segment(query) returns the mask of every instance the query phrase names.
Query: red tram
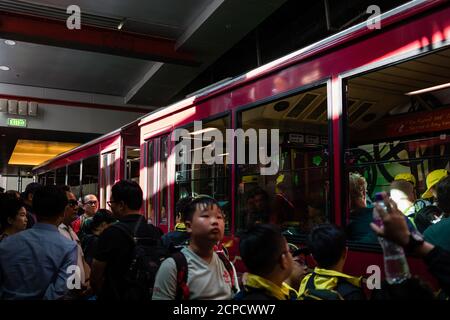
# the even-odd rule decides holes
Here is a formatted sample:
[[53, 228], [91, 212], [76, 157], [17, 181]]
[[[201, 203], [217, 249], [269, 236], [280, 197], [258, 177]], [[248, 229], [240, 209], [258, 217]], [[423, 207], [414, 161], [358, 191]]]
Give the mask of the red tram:
[[[329, 221], [345, 227], [349, 221], [349, 206], [348, 177], [350, 172], [358, 172], [367, 179], [369, 196], [388, 187], [396, 173], [411, 172], [417, 179], [416, 192], [418, 196], [426, 189], [425, 178], [427, 173], [438, 168], [449, 168], [450, 156], [450, 14], [449, 1], [429, 0], [410, 2], [383, 14], [378, 28], [362, 23], [219, 85], [210, 87], [175, 104], [148, 114], [138, 121], [56, 158], [34, 169], [40, 181], [62, 181], [57, 172], [67, 167], [65, 179], [71, 183], [72, 166], [82, 160], [79, 173], [85, 174], [83, 163], [92, 157], [100, 169], [98, 177], [102, 208], [112, 183], [121, 178], [138, 178], [145, 195], [145, 215], [165, 231], [173, 230], [175, 222], [174, 206], [177, 200], [187, 194], [208, 194], [214, 196], [223, 206], [226, 213], [226, 242], [239, 268], [237, 247], [239, 232], [248, 224], [249, 193], [257, 188], [262, 189], [270, 198], [281, 194], [293, 209], [293, 214], [283, 224], [291, 242], [301, 244], [312, 225], [321, 221]], [[212, 164], [178, 164], [174, 129], [184, 128], [192, 141], [210, 130], [220, 131], [225, 137], [227, 129], [279, 130], [279, 144], [269, 146], [277, 149], [278, 173], [271, 175], [261, 175], [259, 165], [236, 163], [236, 141], [222, 156], [228, 160]], [[365, 274], [369, 265], [383, 265], [381, 251], [377, 244], [350, 239], [346, 273]], [[428, 278], [424, 264], [413, 258], [409, 260], [412, 271]], [[139, 170], [133, 167], [127, 175], [129, 149], [140, 158]], [[84, 177], [79, 174], [78, 185], [84, 194]], [[202, 121], [202, 130], [197, 130], [193, 121]], [[248, 143], [244, 146], [247, 153], [253, 146]], [[184, 152], [195, 153], [195, 147]]]
[[69, 185], [77, 198], [81, 198], [85, 195], [90, 194], [94, 194], [99, 195], [100, 207], [104, 209], [107, 205], [106, 202], [110, 196], [110, 189], [113, 184], [121, 179], [132, 179], [138, 181], [139, 177], [139, 162], [140, 156], [138, 119], [116, 130], [89, 142], [57, 156], [34, 168], [33, 172], [38, 177], [37, 181], [43, 184]]

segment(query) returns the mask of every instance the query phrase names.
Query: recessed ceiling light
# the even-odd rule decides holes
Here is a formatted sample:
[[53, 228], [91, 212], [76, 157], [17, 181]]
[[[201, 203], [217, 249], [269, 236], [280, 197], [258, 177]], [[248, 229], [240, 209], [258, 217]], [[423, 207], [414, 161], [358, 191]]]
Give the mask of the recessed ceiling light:
[[0, 66], [0, 70], [4, 71], [8, 71], [11, 69], [9, 67], [5, 66]]
[[5, 40], [4, 43], [8, 45], [13, 46], [17, 43], [16, 42], [12, 40]]

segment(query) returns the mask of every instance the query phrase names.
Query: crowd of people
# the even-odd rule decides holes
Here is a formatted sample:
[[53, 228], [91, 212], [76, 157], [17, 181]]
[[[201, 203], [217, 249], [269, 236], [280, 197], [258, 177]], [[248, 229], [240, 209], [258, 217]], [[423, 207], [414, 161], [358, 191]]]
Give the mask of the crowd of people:
[[[248, 300], [351, 300], [382, 299], [448, 299], [450, 290], [450, 177], [446, 170], [435, 170], [427, 178], [427, 189], [421, 200], [415, 197], [415, 177], [407, 173], [396, 176], [390, 187], [389, 194], [383, 193], [384, 206], [370, 202], [367, 195], [367, 184], [363, 176], [355, 173], [350, 174], [350, 221], [345, 229], [321, 220], [309, 226], [305, 247], [293, 252], [279, 226], [269, 221], [270, 213], [264, 205], [266, 194], [257, 188], [249, 198], [255, 208], [260, 208], [258, 217], [254, 212], [248, 212], [249, 227], [239, 235], [239, 254], [246, 268], [246, 273], [238, 273], [223, 244], [225, 216], [217, 200], [207, 195], [181, 198], [176, 205], [176, 229], [165, 234], [157, 227], [149, 223], [141, 213], [143, 194], [139, 184], [123, 179], [112, 186], [108, 207], [112, 210], [100, 209], [96, 195], [88, 194], [79, 201], [67, 186], [30, 184], [22, 194], [11, 190], [0, 194], [0, 299], [136, 300], [225, 299]], [[347, 258], [347, 240], [367, 242], [377, 241], [380, 236], [404, 248], [405, 252], [422, 258], [442, 289], [437, 295], [422, 279], [411, 277], [400, 283], [392, 284], [383, 281], [382, 287], [368, 292], [362, 277], [346, 274], [344, 268]], [[313, 269], [307, 266], [305, 256], [311, 256], [314, 263]], [[382, 225], [373, 223], [374, 211], [382, 220]]]

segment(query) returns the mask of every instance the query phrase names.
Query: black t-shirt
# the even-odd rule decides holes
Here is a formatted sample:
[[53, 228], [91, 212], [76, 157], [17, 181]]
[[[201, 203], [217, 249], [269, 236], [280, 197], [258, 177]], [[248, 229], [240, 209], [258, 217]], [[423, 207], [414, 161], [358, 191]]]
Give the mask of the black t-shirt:
[[[121, 219], [116, 223], [126, 226], [130, 231], [129, 235], [114, 225], [108, 228], [102, 233], [98, 239], [94, 256], [95, 259], [107, 263], [105, 271], [103, 287], [98, 296], [98, 300], [116, 300], [120, 299], [120, 293], [123, 292], [126, 285], [124, 276], [130, 266], [132, 257], [134, 244], [131, 238], [131, 234], [136, 230], [135, 236], [139, 237], [156, 239], [154, 240], [158, 242], [161, 237], [160, 230], [152, 225], [147, 224], [143, 216], [138, 214], [131, 214]], [[138, 228], [135, 229], [137, 223], [139, 223]]]

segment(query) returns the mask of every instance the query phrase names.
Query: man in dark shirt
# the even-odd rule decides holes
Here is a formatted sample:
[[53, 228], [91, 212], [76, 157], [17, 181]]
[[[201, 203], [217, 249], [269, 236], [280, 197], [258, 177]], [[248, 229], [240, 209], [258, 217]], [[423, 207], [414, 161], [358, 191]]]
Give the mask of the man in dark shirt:
[[[137, 182], [121, 180], [112, 187], [112, 194], [108, 204], [111, 208], [113, 215], [120, 221], [106, 230], [99, 237], [92, 265], [91, 282], [92, 287], [97, 295], [99, 300], [119, 300], [123, 299], [123, 295], [127, 288], [127, 283], [125, 279], [125, 275], [130, 266], [133, 253], [134, 244], [131, 238], [132, 235], [138, 237], [155, 239], [155, 241], [159, 241], [161, 235], [158, 229], [152, 225], [147, 224], [145, 218], [141, 215], [139, 211], [142, 205], [143, 194], [141, 189]], [[123, 229], [131, 231], [128, 233]]]

